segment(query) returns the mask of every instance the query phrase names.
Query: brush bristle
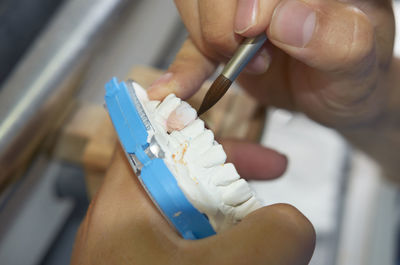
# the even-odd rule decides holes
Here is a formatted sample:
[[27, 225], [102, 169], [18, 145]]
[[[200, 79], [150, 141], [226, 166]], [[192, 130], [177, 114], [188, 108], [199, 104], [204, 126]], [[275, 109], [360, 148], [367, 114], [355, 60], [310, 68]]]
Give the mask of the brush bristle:
[[219, 75], [217, 79], [215, 80], [206, 94], [198, 111], [199, 116], [204, 113], [219, 101], [222, 97], [227, 91], [232, 83], [232, 81], [224, 76], [223, 75]]

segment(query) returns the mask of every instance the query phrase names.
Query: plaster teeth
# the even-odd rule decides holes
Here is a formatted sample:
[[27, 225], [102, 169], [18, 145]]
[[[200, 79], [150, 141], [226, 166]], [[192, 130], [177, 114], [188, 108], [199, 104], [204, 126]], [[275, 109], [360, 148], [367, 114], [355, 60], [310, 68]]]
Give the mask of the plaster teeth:
[[192, 122], [197, 118], [197, 112], [187, 103], [183, 101], [182, 101], [180, 105], [174, 110], [172, 112], [169, 116], [167, 120], [167, 127], [169, 132], [173, 131], [174, 130], [180, 130]]
[[213, 171], [213, 176], [211, 177], [212, 183], [216, 186], [226, 186], [239, 179], [240, 177], [232, 163], [228, 163], [215, 167], [215, 171]]
[[262, 204], [259, 202], [260, 201], [253, 196], [251, 198], [242, 204], [235, 207], [235, 211], [234, 215], [236, 220], [241, 220], [247, 216], [247, 215], [256, 210], [262, 207]]
[[[246, 181], [241, 179], [232, 163], [225, 164], [226, 156], [222, 146], [215, 141], [213, 132], [205, 128], [203, 121], [197, 117], [197, 112], [186, 103], [182, 101], [172, 93], [161, 102], [148, 100], [147, 95], [139, 98], [143, 106], [148, 113], [149, 119], [152, 124], [154, 131], [149, 134], [149, 139], [154, 136], [165, 155], [163, 161], [175, 177], [180, 188], [191, 203], [201, 212], [207, 215], [212, 226], [218, 232], [225, 230], [241, 220], [251, 212], [261, 207], [261, 203], [257, 200]], [[135, 91], [142, 89], [139, 85], [135, 85]], [[140, 90], [136, 95], [141, 95]], [[172, 132], [167, 134], [167, 129]]]
[[198, 119], [196, 119], [186, 127], [181, 130], [181, 133], [185, 136], [189, 138], [190, 140], [198, 136], [203, 132], [205, 131], [205, 128], [204, 123], [202, 120]]
[[153, 101], [149, 101], [145, 103], [145, 106], [149, 109], [153, 110], [154, 111], [160, 103], [160, 101], [154, 100]]
[[170, 94], [160, 103], [157, 109], [157, 111], [161, 117], [165, 119], [166, 120], [173, 111], [180, 105], [181, 102], [182, 101], [173, 94]]
[[168, 137], [168, 147], [169, 147], [171, 151], [177, 150], [181, 144], [177, 138], [178, 137], [173, 137], [171, 133], [170, 137]]
[[[193, 176], [190, 172], [186, 166], [178, 163], [174, 167], [176, 171], [185, 174], [178, 174], [178, 179], [179, 179], [178, 184], [182, 189], [182, 190], [186, 196], [197, 201], [198, 203], [198, 207], [203, 210], [201, 212], [210, 214], [214, 215], [218, 213], [218, 204], [219, 198], [218, 193], [214, 192], [209, 194], [210, 196], [204, 197], [203, 194], [208, 194], [209, 192], [209, 188], [206, 184], [201, 182], [197, 176]], [[187, 195], [185, 187], [189, 186], [193, 187], [201, 192], [188, 194]], [[188, 177], [179, 177], [180, 176], [190, 176]]]
[[187, 142], [186, 137], [179, 131], [174, 131], [169, 135], [171, 136], [168, 138], [172, 138], [176, 139], [176, 140], [179, 144], [183, 144], [183, 143]]
[[219, 145], [214, 145], [204, 153], [201, 156], [198, 162], [202, 166], [208, 168], [219, 165], [224, 164], [226, 160], [226, 155], [222, 147], [222, 145], [218, 144]]
[[240, 179], [224, 187], [222, 195], [222, 199], [225, 204], [232, 206], [236, 206], [246, 201], [252, 197], [252, 192], [247, 182], [244, 179]]
[[189, 147], [188, 154], [189, 156], [189, 153], [193, 153], [194, 157], [198, 157], [201, 153], [202, 154], [212, 147], [214, 142], [214, 135], [212, 131], [208, 130], [204, 130], [201, 134], [192, 140]]
[[168, 139], [169, 138], [167, 138], [162, 134], [164, 133], [156, 132], [154, 135], [155, 138], [158, 143], [162, 146], [167, 146], [169, 142]]

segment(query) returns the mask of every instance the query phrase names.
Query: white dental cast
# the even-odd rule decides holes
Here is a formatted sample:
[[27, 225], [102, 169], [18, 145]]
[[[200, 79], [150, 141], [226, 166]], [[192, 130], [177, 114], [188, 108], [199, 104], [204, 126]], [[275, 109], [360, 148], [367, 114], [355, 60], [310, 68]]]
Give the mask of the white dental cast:
[[165, 153], [164, 162], [176, 178], [178, 184], [187, 198], [198, 210], [206, 215], [216, 232], [220, 232], [230, 227], [242, 219], [251, 212], [261, 207], [261, 203], [255, 198], [254, 193], [250, 188], [246, 181], [240, 178], [233, 164], [229, 163], [225, 164], [226, 155], [221, 145], [214, 140], [214, 134], [204, 127], [204, 122], [198, 118], [195, 110], [187, 103], [182, 101], [173, 94], [166, 97], [162, 102], [149, 100], [143, 89], [135, 83], [134, 88], [155, 131], [149, 132], [149, 139], [154, 136]]

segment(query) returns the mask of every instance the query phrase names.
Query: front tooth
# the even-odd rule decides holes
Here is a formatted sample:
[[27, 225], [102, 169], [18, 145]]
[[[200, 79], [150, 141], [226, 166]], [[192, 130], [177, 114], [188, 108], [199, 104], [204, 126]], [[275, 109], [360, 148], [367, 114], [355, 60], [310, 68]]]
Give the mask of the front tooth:
[[228, 163], [215, 167], [215, 171], [213, 171], [213, 175], [211, 176], [212, 182], [215, 186], [225, 186], [239, 179], [240, 177], [232, 163]]
[[158, 114], [163, 117], [166, 121], [168, 117], [172, 112], [174, 110], [180, 105], [181, 102], [182, 101], [173, 94], [170, 94], [160, 103], [157, 109]]
[[236, 181], [223, 188], [223, 190], [222, 199], [224, 203], [231, 206], [235, 206], [240, 204], [246, 201], [253, 195], [251, 190], [247, 182], [244, 179], [240, 179]]
[[199, 164], [203, 166], [203, 167], [210, 168], [210, 167], [219, 165], [225, 163], [226, 159], [226, 155], [222, 147], [223, 146], [219, 144], [217, 145], [212, 145], [212, 147], [208, 149], [205, 153], [202, 154], [199, 160]]
[[154, 110], [155, 110], [160, 103], [160, 101], [154, 100], [150, 101], [144, 103], [147, 109]]
[[179, 141], [176, 137], [172, 136], [172, 134], [170, 134], [168, 138], [168, 146], [171, 152], [175, 152], [179, 147], [181, 143]]
[[205, 129], [204, 123], [202, 120], [198, 119], [196, 119], [196, 120], [183, 129], [181, 131], [182, 134], [189, 138], [189, 140], [193, 139], [201, 134]]
[[185, 136], [179, 131], [174, 131], [170, 134], [170, 138], [172, 138], [177, 139], [175, 140], [181, 144], [185, 142], [186, 140]]
[[253, 195], [251, 198], [242, 204], [234, 208], [235, 213], [234, 214], [236, 220], [241, 220], [247, 216], [247, 215], [256, 210], [262, 207], [262, 205], [259, 200], [257, 200]]
[[174, 110], [172, 112], [169, 116], [167, 120], [167, 124], [168, 132], [170, 132], [174, 130], [181, 130], [196, 119], [197, 117], [197, 112], [187, 103], [183, 101], [182, 101], [180, 105]]

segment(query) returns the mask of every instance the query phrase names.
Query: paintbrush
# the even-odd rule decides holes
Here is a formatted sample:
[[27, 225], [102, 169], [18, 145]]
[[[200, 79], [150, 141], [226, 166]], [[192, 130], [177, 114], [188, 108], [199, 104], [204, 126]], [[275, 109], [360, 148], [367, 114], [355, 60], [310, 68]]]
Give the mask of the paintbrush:
[[248, 38], [243, 41], [238, 48], [233, 56], [225, 66], [220, 74], [217, 78], [212, 84], [210, 88], [207, 92], [198, 111], [199, 116], [205, 112], [218, 102], [227, 91], [233, 82], [237, 77], [243, 69], [254, 56], [258, 50], [262, 47], [267, 38], [264, 33], [253, 38]]

